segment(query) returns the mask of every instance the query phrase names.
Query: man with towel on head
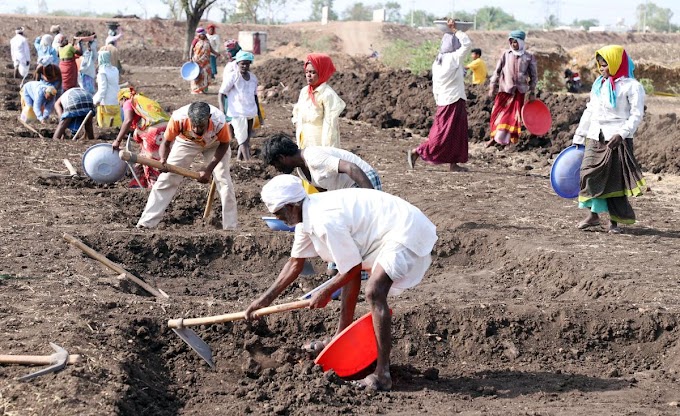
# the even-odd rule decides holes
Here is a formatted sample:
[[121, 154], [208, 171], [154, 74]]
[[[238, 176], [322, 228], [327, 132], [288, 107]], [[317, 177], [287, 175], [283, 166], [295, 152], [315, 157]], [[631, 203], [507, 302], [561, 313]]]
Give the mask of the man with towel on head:
[[[377, 365], [373, 373], [356, 383], [358, 387], [374, 390], [391, 390], [392, 384], [389, 368], [389, 360], [391, 345], [391, 317], [386, 295], [397, 295], [420, 282], [431, 263], [431, 252], [437, 239], [435, 226], [419, 209], [398, 197], [372, 189], [351, 188], [307, 195], [300, 179], [292, 175], [278, 175], [262, 188], [261, 197], [270, 212], [289, 225], [296, 225], [295, 236], [290, 258], [271, 287], [246, 309], [246, 319], [253, 319], [255, 310], [268, 306], [299, 276], [306, 258], [317, 257], [336, 263], [339, 273], [325, 286], [312, 296], [310, 308], [324, 308], [337, 288], [342, 288], [340, 317], [335, 337], [352, 323], [361, 284], [361, 269], [372, 270], [366, 286], [366, 297], [371, 310], [378, 351]], [[312, 341], [305, 349], [318, 353], [329, 343], [324, 341]]]

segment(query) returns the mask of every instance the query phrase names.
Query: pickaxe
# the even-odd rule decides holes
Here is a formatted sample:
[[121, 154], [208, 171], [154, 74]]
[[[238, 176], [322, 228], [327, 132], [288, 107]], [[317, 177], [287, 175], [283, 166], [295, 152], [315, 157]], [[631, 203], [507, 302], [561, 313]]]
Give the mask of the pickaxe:
[[[172, 319], [168, 321], [168, 326], [183, 340], [206, 361], [211, 368], [215, 367], [212, 357], [212, 353], [210, 347], [192, 330], [185, 327], [192, 326], [222, 323], [245, 319], [245, 311], [215, 316], [185, 319], [181, 318], [177, 319]], [[259, 317], [280, 312], [304, 308], [310, 305], [310, 300], [303, 300], [262, 308], [255, 311], [254, 316]]]
[[17, 355], [0, 355], [0, 364], [46, 365], [50, 366], [17, 379], [20, 381], [27, 381], [45, 374], [62, 370], [68, 364], [75, 364], [81, 361], [81, 355], [69, 355], [65, 349], [51, 342], [50, 346], [54, 349], [55, 353], [49, 356]]
[[120, 150], [119, 155], [120, 159], [127, 162], [140, 164], [158, 169], [164, 172], [166, 171], [197, 180], [201, 177], [198, 172], [178, 166], [165, 163], [164, 164], [157, 160], [151, 159], [126, 150]]

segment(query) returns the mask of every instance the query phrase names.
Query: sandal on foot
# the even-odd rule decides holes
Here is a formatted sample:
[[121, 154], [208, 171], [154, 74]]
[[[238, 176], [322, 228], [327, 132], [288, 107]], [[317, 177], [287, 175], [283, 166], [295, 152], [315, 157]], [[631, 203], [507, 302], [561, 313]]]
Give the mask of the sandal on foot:
[[592, 223], [585, 221], [583, 221], [577, 224], [577, 229], [582, 230], [583, 230], [594, 227], [598, 227], [601, 225], [599, 220], [593, 223]]
[[608, 231], [609, 233], [614, 234], [619, 234], [623, 233], [623, 229], [617, 226], [615, 227], [611, 227]]

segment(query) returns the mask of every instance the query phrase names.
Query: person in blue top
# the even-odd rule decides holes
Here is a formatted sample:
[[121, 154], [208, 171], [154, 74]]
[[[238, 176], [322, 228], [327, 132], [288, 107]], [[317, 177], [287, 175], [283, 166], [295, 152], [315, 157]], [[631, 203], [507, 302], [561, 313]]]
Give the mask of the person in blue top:
[[58, 52], [52, 45], [53, 40], [53, 36], [49, 34], [45, 34], [37, 37], [34, 42], [34, 46], [38, 55], [37, 64], [39, 66], [55, 65], [59, 65], [59, 61]]
[[47, 120], [53, 109], [57, 92], [56, 88], [47, 82], [41, 81], [30, 81], [24, 85], [21, 91], [22, 108], [21, 119], [27, 121], [37, 118], [43, 125]]

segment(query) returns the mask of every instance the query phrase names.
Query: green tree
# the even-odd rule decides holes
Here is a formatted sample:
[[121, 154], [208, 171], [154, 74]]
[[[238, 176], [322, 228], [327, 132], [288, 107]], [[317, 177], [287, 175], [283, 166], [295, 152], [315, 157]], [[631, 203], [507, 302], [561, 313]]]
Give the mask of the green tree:
[[403, 24], [412, 25], [418, 27], [427, 27], [432, 26], [434, 20], [438, 20], [436, 16], [424, 10], [411, 10], [409, 13], [404, 15], [402, 19]]
[[484, 30], [498, 30], [515, 28], [522, 25], [514, 17], [503, 10], [503, 9], [495, 7], [483, 7], [478, 10], [476, 14], [477, 29]]
[[582, 27], [586, 30], [587, 30], [591, 27], [595, 26], [599, 26], [599, 21], [598, 19], [594, 19], [590, 18], [592, 19], [584, 19], [580, 20], [574, 19], [572, 23], [571, 22], [571, 26], [576, 27]]
[[637, 5], [637, 20], [636, 25], [639, 31], [651, 31], [656, 32], [671, 31], [672, 29], [671, 19], [673, 15], [671, 8], [662, 8], [650, 2]]
[[548, 29], [552, 29], [560, 25], [560, 23], [557, 17], [553, 14], [550, 14], [545, 20], [544, 28]]
[[384, 7], [386, 16], [385, 17], [386, 21], [391, 22], [399, 22], [401, 19], [401, 6], [398, 2], [394, 1], [390, 1], [385, 3]]
[[371, 21], [373, 17], [373, 8], [365, 5], [361, 2], [356, 2], [345, 9], [342, 13], [342, 20], [349, 21]]
[[322, 8], [327, 5], [328, 8], [328, 20], [331, 21], [338, 20], [338, 15], [333, 9], [333, 4], [334, 0], [312, 0], [311, 7], [312, 10], [308, 21], [320, 21], [322, 17]]

